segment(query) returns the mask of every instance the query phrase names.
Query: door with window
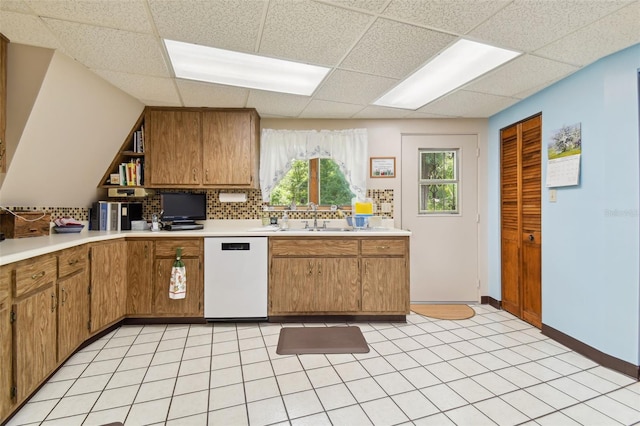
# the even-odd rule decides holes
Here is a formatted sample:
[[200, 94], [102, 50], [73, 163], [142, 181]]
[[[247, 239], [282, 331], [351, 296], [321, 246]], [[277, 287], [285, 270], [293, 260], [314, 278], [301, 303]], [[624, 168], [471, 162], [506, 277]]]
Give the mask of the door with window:
[[402, 209], [401, 220], [402, 228], [412, 231], [410, 251], [411, 257], [410, 298], [411, 302], [477, 302], [479, 298], [478, 259], [478, 146], [477, 135], [417, 135], [402, 135]]

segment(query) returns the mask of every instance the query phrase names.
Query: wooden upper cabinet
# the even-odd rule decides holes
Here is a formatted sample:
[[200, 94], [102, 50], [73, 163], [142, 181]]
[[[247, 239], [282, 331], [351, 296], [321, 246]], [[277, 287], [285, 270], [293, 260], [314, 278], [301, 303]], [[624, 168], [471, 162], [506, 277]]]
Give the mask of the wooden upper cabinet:
[[201, 112], [180, 110], [158, 110], [150, 109], [145, 120], [147, 128], [146, 152], [147, 164], [145, 170], [147, 174], [145, 186], [154, 187], [187, 186], [199, 186], [201, 182]]
[[146, 151], [145, 186], [160, 188], [257, 188], [259, 184], [258, 174], [259, 156], [259, 117], [255, 110], [244, 109], [175, 108], [149, 107], [145, 115], [145, 123], [147, 130], [145, 142]]

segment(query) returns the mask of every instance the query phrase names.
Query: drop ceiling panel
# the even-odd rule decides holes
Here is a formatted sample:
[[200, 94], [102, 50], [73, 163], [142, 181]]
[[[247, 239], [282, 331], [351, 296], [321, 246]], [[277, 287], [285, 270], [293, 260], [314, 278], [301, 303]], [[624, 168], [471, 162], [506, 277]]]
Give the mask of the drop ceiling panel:
[[331, 74], [318, 90], [314, 97], [316, 99], [326, 100], [367, 105], [383, 94], [392, 87], [399, 82], [399, 80], [369, 75], [350, 71], [338, 70]]
[[93, 25], [138, 32], [151, 33], [152, 27], [148, 19], [148, 14], [143, 0], [112, 0], [108, 2], [102, 1], [74, 1], [26, 0], [27, 4], [41, 17], [52, 18], [68, 21], [73, 21]]
[[305, 1], [271, 0], [266, 19], [259, 51], [261, 54], [314, 64], [331, 66], [336, 65], [352, 45], [356, 42], [373, 18], [368, 15], [315, 2]]
[[408, 0], [392, 0], [388, 7], [384, 11], [384, 15], [398, 18], [421, 25], [458, 34], [465, 34], [476, 26], [508, 4], [511, 0], [490, 1], [484, 0], [477, 1], [461, 0], [426, 0], [422, 1]]
[[408, 116], [413, 113], [413, 111], [400, 109], [383, 107], [377, 106], [368, 106], [354, 115], [353, 118], [360, 119], [391, 119], [395, 118], [397, 119], [404, 118]]
[[618, 51], [640, 42], [640, 2], [636, 2], [596, 22], [592, 25], [577, 31], [538, 50], [536, 54], [578, 65], [586, 65], [606, 55], [612, 51]]
[[[530, 55], [523, 55], [491, 73], [485, 77], [481, 77], [463, 89], [472, 91], [507, 96], [514, 96], [532, 86], [540, 86], [547, 82], [553, 81], [565, 76], [577, 70], [577, 67], [546, 59]], [[536, 73], [529, 73], [528, 70], [536, 70]]]
[[29, 14], [34, 13], [23, 0], [4, 0], [0, 2], [0, 10], [4, 11], [19, 12], [17, 13]]
[[153, 77], [134, 74], [103, 70], [96, 70], [96, 73], [115, 86], [139, 99], [144, 99], [151, 102], [155, 105], [160, 104], [180, 105], [180, 100], [173, 79], [165, 77]]
[[54, 35], [37, 16], [3, 11], [0, 14], [0, 31], [13, 42], [34, 46], [47, 48], [64, 50]]
[[609, 14], [629, 3], [629, 1], [609, 0], [565, 0], [559, 1], [537, 0], [516, 0], [510, 4], [470, 33], [474, 37], [494, 43], [502, 47], [510, 47], [529, 52], [535, 50]]
[[162, 55], [157, 39], [152, 35], [136, 33], [46, 18], [44, 20], [72, 57], [90, 68], [142, 74], [153, 76], [169, 76], [168, 70]]
[[297, 117], [311, 100], [308, 96], [304, 96], [257, 90], [250, 90], [246, 106], [261, 111], [269, 111], [261, 116], [292, 117]]
[[353, 49], [341, 64], [341, 68], [398, 79], [403, 78], [414, 71], [432, 56], [454, 41], [456, 37], [442, 33], [433, 31], [415, 26], [379, 18]]
[[302, 118], [350, 118], [361, 110], [364, 108], [361, 106], [350, 104], [318, 100], [312, 100], [299, 116]]
[[268, 3], [264, 0], [238, 1], [181, 1], [150, 0], [149, 5], [160, 36], [165, 38], [225, 49], [247, 52], [254, 52], [259, 33], [264, 6]]
[[185, 106], [204, 107], [221, 107], [240, 108], [245, 106], [249, 91], [248, 89], [214, 84], [210, 84], [180, 79], [177, 79], [178, 89]]
[[519, 99], [494, 95], [480, 93], [463, 90], [458, 90], [445, 97], [435, 101], [417, 110], [423, 113], [429, 113], [461, 117], [481, 117], [486, 113], [490, 116], [511, 105], [519, 101]]

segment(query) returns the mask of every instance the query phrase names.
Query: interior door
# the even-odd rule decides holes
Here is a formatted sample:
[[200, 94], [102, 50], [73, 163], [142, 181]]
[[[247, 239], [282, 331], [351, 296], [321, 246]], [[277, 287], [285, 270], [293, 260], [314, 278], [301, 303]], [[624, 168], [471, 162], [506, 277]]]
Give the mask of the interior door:
[[[413, 134], [402, 136], [402, 204], [401, 227], [411, 231], [410, 245], [410, 299], [412, 303], [429, 302], [479, 302], [478, 259], [478, 142], [477, 135], [435, 135]], [[424, 176], [420, 176], [422, 152], [439, 151], [455, 152], [457, 172], [457, 199], [455, 212], [427, 212], [420, 204], [424, 196]]]

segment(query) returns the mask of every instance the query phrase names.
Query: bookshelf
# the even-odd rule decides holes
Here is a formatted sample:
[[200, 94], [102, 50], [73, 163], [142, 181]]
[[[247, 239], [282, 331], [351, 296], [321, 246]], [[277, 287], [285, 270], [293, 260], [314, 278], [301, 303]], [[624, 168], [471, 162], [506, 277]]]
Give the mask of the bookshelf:
[[112, 162], [102, 178], [98, 186], [100, 188], [139, 188], [144, 186], [145, 166], [145, 124], [144, 120], [145, 114], [143, 111], [114, 158]]

